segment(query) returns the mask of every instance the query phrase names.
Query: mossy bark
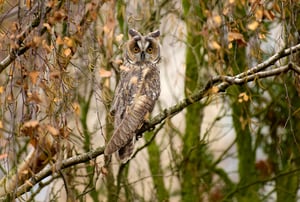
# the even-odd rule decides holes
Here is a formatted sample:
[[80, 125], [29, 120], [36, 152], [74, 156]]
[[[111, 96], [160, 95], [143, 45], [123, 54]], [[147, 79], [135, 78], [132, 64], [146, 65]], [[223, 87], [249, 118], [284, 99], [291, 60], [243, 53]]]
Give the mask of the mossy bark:
[[[183, 139], [183, 147], [182, 154], [183, 158], [181, 172], [181, 187], [182, 201], [202, 201], [201, 189], [205, 186], [205, 179], [202, 178], [202, 174], [209, 159], [206, 153], [206, 147], [200, 140], [200, 135], [201, 125], [203, 118], [203, 107], [201, 103], [195, 103], [187, 108], [185, 118], [186, 127]], [[185, 96], [188, 97], [194, 92], [200, 89], [201, 80], [202, 78], [200, 74], [201, 68], [205, 66], [203, 58], [203, 42], [202, 38], [198, 33], [200, 32], [202, 25], [202, 20], [204, 19], [203, 12], [198, 1], [188, 1], [186, 0], [182, 2], [186, 19], [187, 35], [186, 63], [185, 84]]]

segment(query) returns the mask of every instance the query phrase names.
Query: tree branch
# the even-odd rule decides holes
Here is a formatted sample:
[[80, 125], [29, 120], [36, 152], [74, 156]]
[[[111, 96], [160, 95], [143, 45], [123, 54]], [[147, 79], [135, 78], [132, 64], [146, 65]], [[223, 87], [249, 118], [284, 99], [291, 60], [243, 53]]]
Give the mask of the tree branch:
[[[82, 163], [92, 160], [98, 156], [103, 154], [104, 152], [104, 147], [100, 147], [94, 150], [77, 156], [72, 157], [62, 161], [57, 162], [53, 165], [45, 168], [41, 171], [35, 175], [25, 183], [17, 189], [16, 195], [19, 196], [31, 189], [34, 185], [38, 183], [45, 178], [53, 174], [59, 174], [59, 171], [66, 168]], [[60, 168], [57, 171], [56, 168]]]
[[[174, 116], [185, 108], [194, 103], [197, 102], [210, 95], [225, 91], [229, 86], [234, 85], [241, 85], [247, 83], [256, 79], [259, 79], [274, 76], [291, 70], [297, 73], [300, 73], [300, 68], [291, 62], [287, 65], [268, 70], [264, 70], [268, 67], [274, 64], [280, 59], [285, 57], [293, 53], [300, 51], [300, 44], [283, 50], [275, 54], [265, 61], [261, 63], [247, 71], [239, 74], [235, 76], [220, 76], [213, 78], [207, 82], [206, 86], [202, 89], [196, 92], [190, 96], [184, 99], [177, 104], [171, 107], [164, 110], [159, 114], [154, 117], [151, 121], [143, 126], [137, 133], [137, 136], [148, 130], [153, 130], [157, 124], [159, 124], [167, 118], [170, 118]], [[17, 189], [17, 196], [21, 195], [27, 191], [33, 186], [39, 182], [43, 179], [53, 174], [54, 175], [58, 173], [58, 171], [53, 172], [53, 167], [56, 168], [64, 169], [74, 165], [88, 161], [93, 159], [98, 156], [103, 154], [104, 148], [100, 147], [95, 150], [55, 163], [52, 167], [45, 168]], [[219, 84], [214, 86], [213, 85], [219, 83]]]

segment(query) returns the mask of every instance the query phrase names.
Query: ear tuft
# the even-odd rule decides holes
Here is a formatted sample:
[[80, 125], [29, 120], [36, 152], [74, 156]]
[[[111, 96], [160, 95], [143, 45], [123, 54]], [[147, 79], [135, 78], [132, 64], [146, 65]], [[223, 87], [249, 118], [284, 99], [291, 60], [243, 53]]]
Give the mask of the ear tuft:
[[161, 31], [157, 30], [155, 31], [154, 31], [148, 34], [148, 36], [155, 38], [159, 37], [160, 36], [160, 32]]
[[133, 37], [141, 34], [137, 31], [133, 29], [129, 29], [129, 31], [128, 32], [131, 37]]

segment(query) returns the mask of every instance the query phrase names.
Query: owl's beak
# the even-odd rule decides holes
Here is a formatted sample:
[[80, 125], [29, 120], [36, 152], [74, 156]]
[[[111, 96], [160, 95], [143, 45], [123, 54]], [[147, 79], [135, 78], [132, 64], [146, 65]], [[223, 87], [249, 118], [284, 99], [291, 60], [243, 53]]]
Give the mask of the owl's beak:
[[145, 61], [145, 52], [143, 50], [141, 53], [141, 61]]

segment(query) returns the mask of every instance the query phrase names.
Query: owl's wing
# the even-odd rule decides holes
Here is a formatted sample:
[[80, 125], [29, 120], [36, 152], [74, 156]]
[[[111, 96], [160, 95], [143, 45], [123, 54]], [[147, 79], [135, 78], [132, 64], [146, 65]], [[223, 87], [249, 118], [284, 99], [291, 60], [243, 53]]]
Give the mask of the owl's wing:
[[126, 71], [123, 71], [121, 75], [121, 79], [115, 90], [115, 94], [112, 102], [110, 110], [110, 114], [114, 116], [116, 112], [117, 111], [119, 106], [125, 106], [126, 92], [123, 91], [129, 88], [128, 84], [129, 83], [125, 81], [128, 80], [129, 75], [128, 73], [130, 72]]
[[134, 138], [135, 134], [135, 133], [142, 125], [144, 121], [145, 116], [152, 111], [153, 108], [155, 103], [155, 100], [150, 99], [145, 95], [141, 95], [139, 96], [134, 98], [133, 103], [133, 104], [127, 107], [122, 120], [120, 124], [115, 128], [114, 133], [112, 137], [108, 143], [105, 149], [105, 155], [109, 155], [113, 153], [128, 144]]
[[155, 66], [147, 66], [146, 68], [142, 68], [142, 71], [138, 68], [127, 74], [123, 75], [119, 84], [120, 88], [116, 91], [115, 100], [113, 106], [115, 108], [115, 112], [114, 132], [112, 137], [108, 143], [104, 151], [105, 155], [110, 155], [119, 149], [119, 156], [122, 161], [125, 158], [130, 156], [133, 150], [133, 142], [136, 131], [143, 125], [146, 116], [153, 110], [155, 103], [160, 93], [160, 87], [159, 72]]

